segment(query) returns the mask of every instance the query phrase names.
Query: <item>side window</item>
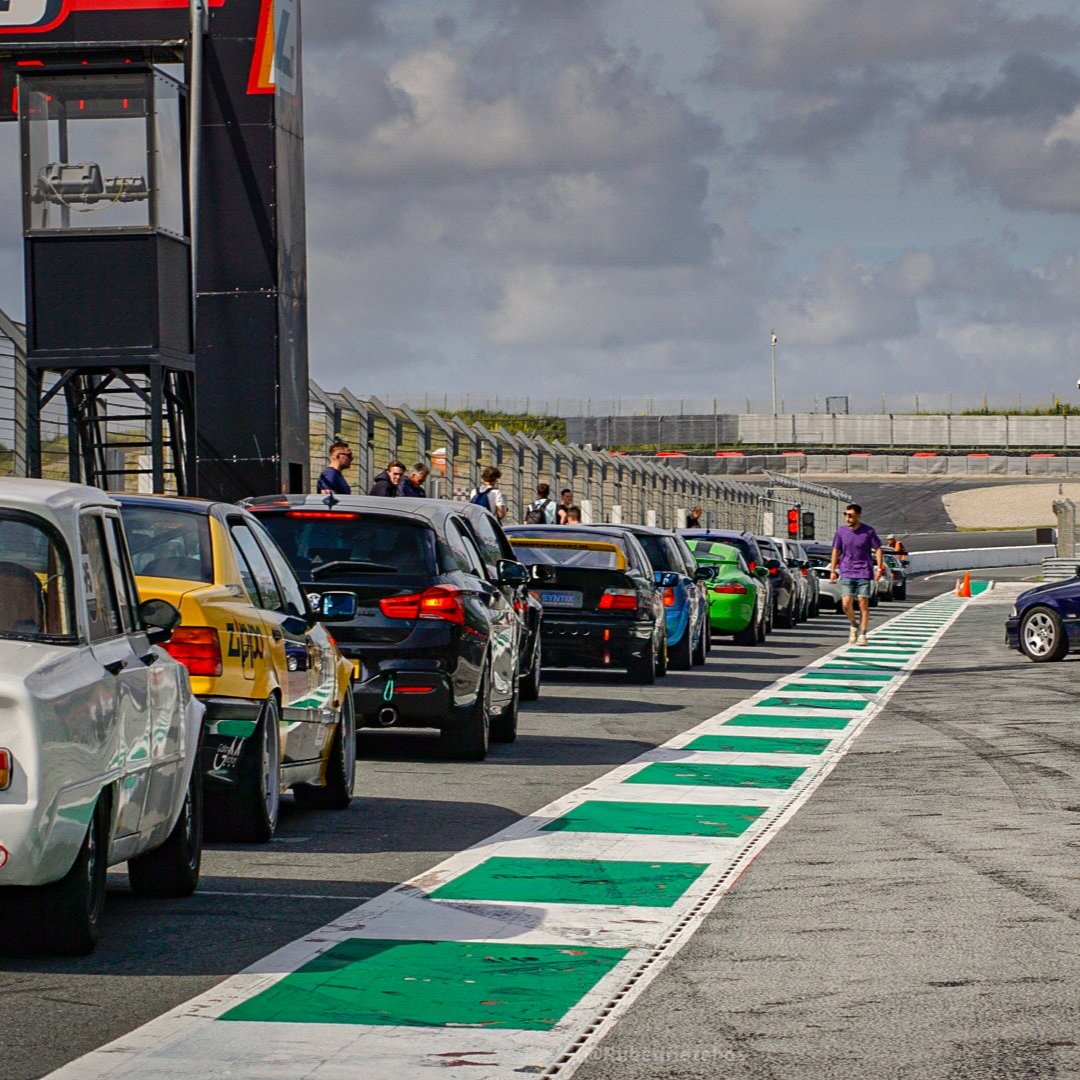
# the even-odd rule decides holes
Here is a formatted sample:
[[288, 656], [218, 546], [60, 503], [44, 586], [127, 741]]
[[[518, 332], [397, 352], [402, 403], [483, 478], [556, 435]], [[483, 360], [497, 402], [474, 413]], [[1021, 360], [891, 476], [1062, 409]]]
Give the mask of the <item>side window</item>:
[[121, 633], [121, 623], [111, 570], [110, 559], [106, 545], [102, 521], [98, 516], [86, 515], [79, 521], [82, 547], [82, 565], [81, 570], [87, 602], [88, 629], [89, 637], [92, 642], [109, 639]]
[[688, 565], [679, 546], [673, 538], [663, 536], [662, 541], [671, 567], [686, 576], [692, 576], [693, 571]]
[[488, 515], [476, 515], [471, 521], [479, 538], [480, 544], [480, 552], [487, 570], [488, 579], [494, 581], [497, 577], [497, 564], [500, 559], [512, 557], [505, 551], [493, 521]]
[[477, 573], [476, 568], [473, 567], [470, 552], [466, 546], [461, 532], [455, 520], [449, 518], [446, 523], [445, 543], [445, 553], [448, 565], [445, 569], [470, 573]]
[[461, 569], [485, 580], [487, 576], [479, 549], [463, 525], [455, 520], [448, 525], [448, 538], [451, 547], [462, 561]]
[[[238, 549], [241, 563], [246, 563], [248, 572], [245, 576], [244, 584], [248, 587], [257, 606], [267, 610], [283, 611], [282, 598], [267, 559], [247, 524], [243, 522], [230, 521], [229, 526], [230, 533]], [[248, 585], [249, 575], [254, 587]]]
[[130, 569], [130, 560], [119, 518], [107, 515], [103, 521], [122, 623], [125, 631], [131, 633], [142, 629], [138, 613], [139, 596]]
[[272, 567], [284, 598], [284, 610], [287, 615], [304, 616], [308, 608], [302, 590], [293, 570], [268, 532], [257, 522], [247, 522], [248, 527], [258, 539]]

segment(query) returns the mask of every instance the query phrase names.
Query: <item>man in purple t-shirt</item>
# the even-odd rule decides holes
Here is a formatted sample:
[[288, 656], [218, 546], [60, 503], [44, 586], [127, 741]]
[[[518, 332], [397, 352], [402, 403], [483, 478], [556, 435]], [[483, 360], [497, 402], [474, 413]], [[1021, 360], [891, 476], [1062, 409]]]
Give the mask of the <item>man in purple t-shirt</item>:
[[[860, 646], [868, 645], [866, 634], [869, 623], [869, 606], [874, 580], [881, 577], [884, 572], [882, 544], [875, 530], [870, 526], [861, 523], [861, 506], [853, 503], [847, 506], [844, 514], [845, 524], [838, 528], [833, 539], [830, 569], [830, 582], [840, 580], [843, 609], [850, 623], [849, 641]], [[859, 605], [860, 620], [857, 628], [855, 614], [855, 598]]]

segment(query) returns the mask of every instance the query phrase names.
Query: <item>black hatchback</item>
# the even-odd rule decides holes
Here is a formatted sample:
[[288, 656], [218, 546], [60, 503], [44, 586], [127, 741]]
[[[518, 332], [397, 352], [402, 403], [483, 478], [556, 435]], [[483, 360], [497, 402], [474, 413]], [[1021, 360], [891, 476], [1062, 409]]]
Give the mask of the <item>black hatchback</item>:
[[267, 528], [296, 571], [313, 604], [324, 591], [352, 591], [359, 599], [354, 620], [335, 624], [334, 635], [342, 654], [354, 663], [356, 709], [361, 726], [437, 727], [448, 752], [464, 759], [482, 760], [491, 741], [512, 741], [516, 736], [523, 623], [513, 603], [514, 593], [528, 582], [528, 571], [512, 558], [498, 562], [495, 580], [490, 580], [482, 553], [457, 504], [431, 500], [351, 496], [283, 495], [251, 499], [244, 504]]
[[658, 582], [644, 550], [633, 533], [615, 526], [517, 525], [505, 530], [519, 559], [531, 568], [536, 582], [534, 589], [543, 606], [543, 619], [540, 625], [544, 666], [561, 667], [625, 668], [632, 682], [648, 685], [668, 670], [665, 611], [661, 589], [675, 585], [677, 575], [659, 575]]

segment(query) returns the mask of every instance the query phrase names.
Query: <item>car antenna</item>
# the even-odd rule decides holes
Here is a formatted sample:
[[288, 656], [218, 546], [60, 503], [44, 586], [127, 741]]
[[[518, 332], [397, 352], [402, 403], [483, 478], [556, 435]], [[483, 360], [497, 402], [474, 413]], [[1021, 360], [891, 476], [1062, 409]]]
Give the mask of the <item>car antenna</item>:
[[337, 504], [339, 500], [337, 500], [331, 491], [323, 501], [324, 505], [331, 509]]

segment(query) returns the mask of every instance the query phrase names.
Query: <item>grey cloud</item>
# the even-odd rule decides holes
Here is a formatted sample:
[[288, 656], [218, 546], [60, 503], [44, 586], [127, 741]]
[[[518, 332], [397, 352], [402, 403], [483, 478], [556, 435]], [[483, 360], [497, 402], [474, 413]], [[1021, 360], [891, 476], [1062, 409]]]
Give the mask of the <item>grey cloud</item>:
[[1080, 212], [1080, 185], [1076, 184], [1080, 162], [1080, 79], [1074, 70], [1033, 57], [1014, 57], [1004, 64], [999, 80], [988, 88], [970, 85], [950, 88], [912, 131], [906, 153], [915, 173], [925, 173], [943, 165], [953, 170], [962, 186], [992, 192], [1006, 207], [1064, 213]]
[[942, 121], [958, 118], [979, 118], [1053, 116], [1069, 113], [1080, 100], [1080, 75], [1070, 67], [1056, 63], [1039, 54], [1020, 54], [1009, 57], [1003, 64], [999, 81], [991, 87], [969, 83], [950, 87], [939, 99], [930, 112], [933, 120]]
[[715, 60], [713, 78], [760, 88], [812, 86], [835, 72], [856, 69], [869, 64], [892, 65], [1024, 50], [1062, 50], [1080, 41], [1080, 25], [1074, 20], [1041, 15], [1030, 18], [1014, 17], [1005, 6], [992, 0], [907, 0], [900, 6], [893, 0], [786, 0], [771, 4], [756, 0], [703, 0], [708, 20], [720, 34], [721, 48]]
[[867, 71], [854, 78], [839, 78], [831, 85], [799, 93], [783, 93], [769, 109], [747, 149], [752, 151], [781, 156], [799, 156], [822, 164], [832, 154], [853, 145], [876, 124], [892, 115], [899, 99], [909, 92], [909, 85], [903, 81], [886, 77], [877, 71]]
[[379, 10], [385, 6], [385, 0], [316, 0], [303, 6], [303, 37], [305, 46], [339, 45], [352, 41], [372, 41], [384, 35], [385, 27]]

